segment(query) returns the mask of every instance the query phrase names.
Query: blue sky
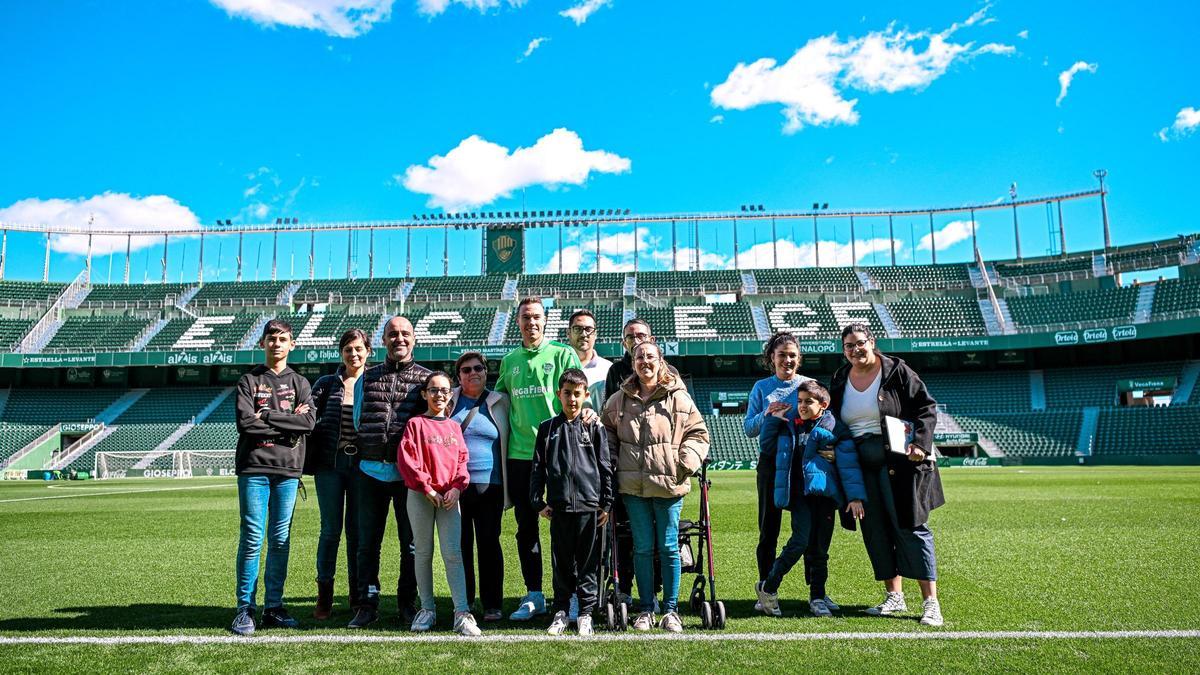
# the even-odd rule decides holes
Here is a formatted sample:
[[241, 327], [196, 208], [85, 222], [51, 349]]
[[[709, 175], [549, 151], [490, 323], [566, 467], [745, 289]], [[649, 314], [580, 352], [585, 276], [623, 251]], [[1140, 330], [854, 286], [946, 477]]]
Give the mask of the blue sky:
[[[6, 2], [0, 9], [0, 73], [8, 95], [1, 109], [0, 220], [170, 228], [228, 218], [238, 222], [381, 220], [434, 211], [619, 207], [642, 213], [735, 210], [745, 202], [793, 210], [821, 200], [838, 209], [940, 206], [1005, 199], [1013, 181], [1023, 197], [1092, 188], [1092, 169], [1107, 168], [1114, 243], [1128, 243], [1195, 230], [1188, 210], [1200, 169], [1200, 78], [1192, 31], [1200, 19], [1195, 3], [1162, 4], [1150, 12], [1126, 3], [1091, 3], [1085, 11], [1033, 2], [941, 3], [909, 7], [888, 3], [665, 3], [624, 0], [179, 0], [168, 2]], [[475, 273], [479, 264], [479, 232], [450, 232], [450, 255], [443, 254], [444, 232], [413, 235], [412, 273], [439, 274], [446, 256], [452, 273]], [[366, 276], [366, 237], [322, 236], [316, 241], [315, 276], [345, 276], [350, 246], [353, 275]], [[732, 264], [731, 222], [701, 228], [698, 248], [688, 227], [680, 226], [675, 240], [707, 268]], [[1064, 205], [1069, 249], [1100, 246], [1099, 205], [1092, 201]], [[5, 278], [41, 278], [40, 236], [10, 233]], [[1013, 256], [1011, 212], [999, 211], [978, 217], [979, 245], [987, 258]], [[737, 231], [741, 266], [770, 265], [771, 227], [740, 223]], [[778, 225], [782, 264], [812, 264], [811, 224]], [[595, 229], [564, 231], [563, 269], [595, 269]], [[896, 221], [900, 262], [928, 262], [927, 220]], [[670, 266], [670, 228], [639, 229], [640, 269]], [[205, 279], [232, 278], [237, 241], [206, 236]], [[557, 270], [558, 231], [537, 229], [526, 242], [529, 270]], [[279, 276], [308, 276], [309, 237], [301, 234], [280, 239]], [[1020, 210], [1024, 254], [1045, 254], [1050, 232], [1044, 208]], [[602, 229], [602, 270], [631, 266], [632, 230]], [[859, 263], [887, 263], [886, 222], [858, 223]], [[939, 219], [939, 261], [967, 260], [971, 248], [957, 217]], [[82, 267], [80, 238], [55, 239], [51, 277], [69, 280]], [[180, 239], [169, 247], [169, 279], [196, 279], [199, 243]], [[377, 237], [376, 275], [404, 273], [405, 235]], [[849, 223], [822, 223], [822, 262], [848, 261]], [[246, 237], [244, 279], [269, 278], [270, 238]], [[134, 244], [132, 280], [159, 279], [161, 246]], [[96, 245], [118, 249], [111, 278], [119, 280], [125, 241]], [[109, 278], [109, 256], [95, 257], [93, 280]], [[1059, 77], [1073, 70], [1065, 96]]]

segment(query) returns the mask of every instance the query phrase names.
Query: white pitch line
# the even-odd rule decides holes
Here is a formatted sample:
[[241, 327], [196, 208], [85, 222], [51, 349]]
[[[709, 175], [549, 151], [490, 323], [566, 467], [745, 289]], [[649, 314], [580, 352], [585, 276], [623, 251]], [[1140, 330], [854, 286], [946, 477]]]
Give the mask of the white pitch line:
[[[608, 633], [578, 639], [587, 642], [692, 642], [817, 641], [935, 640], [1046, 640], [1175, 639], [1200, 639], [1200, 630], [1171, 630], [1075, 631], [956, 631], [813, 633], [728, 633], [695, 631], [679, 635], [663, 633]], [[554, 642], [566, 645], [574, 643], [577, 639], [541, 634], [520, 634], [491, 633], [478, 637], [468, 638], [450, 634], [426, 635], [378, 635], [344, 634], [284, 635], [245, 637], [227, 635], [173, 635], [0, 637], [0, 645], [208, 645], [212, 644], [261, 645], [306, 643], [355, 644], [395, 643], [400, 644], [443, 643], [453, 642], [466, 645], [476, 643], [533, 643]]]
[[1, 499], [0, 503], [8, 503], [45, 500], [74, 498], [123, 494], [146, 493], [223, 488], [236, 487], [236, 484], [215, 484], [213, 485], [161, 488], [117, 490], [77, 494], [68, 494], [32, 497], [7, 499]]

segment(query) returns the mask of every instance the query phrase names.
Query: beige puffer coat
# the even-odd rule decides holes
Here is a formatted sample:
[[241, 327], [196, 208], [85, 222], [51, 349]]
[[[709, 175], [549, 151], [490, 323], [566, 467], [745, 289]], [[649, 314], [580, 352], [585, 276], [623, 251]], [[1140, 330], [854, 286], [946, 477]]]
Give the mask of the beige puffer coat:
[[710, 440], [705, 423], [681, 380], [673, 376], [668, 383], [656, 388], [647, 401], [641, 398], [636, 375], [626, 380], [619, 391], [607, 400], [601, 418], [608, 433], [609, 447], [614, 457], [618, 493], [641, 497], [674, 497], [686, 495], [690, 490], [690, 477], [698, 472], [709, 452]]

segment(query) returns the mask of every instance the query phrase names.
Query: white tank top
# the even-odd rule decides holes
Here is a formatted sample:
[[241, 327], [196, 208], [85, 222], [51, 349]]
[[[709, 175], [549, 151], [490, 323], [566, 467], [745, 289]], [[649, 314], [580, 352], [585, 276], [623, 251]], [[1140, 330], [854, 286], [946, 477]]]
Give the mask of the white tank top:
[[846, 385], [840, 413], [841, 420], [848, 426], [853, 436], [858, 437], [868, 434], [881, 434], [881, 429], [878, 402], [878, 392], [880, 384], [882, 370], [880, 370], [866, 391], [859, 392], [848, 379]]

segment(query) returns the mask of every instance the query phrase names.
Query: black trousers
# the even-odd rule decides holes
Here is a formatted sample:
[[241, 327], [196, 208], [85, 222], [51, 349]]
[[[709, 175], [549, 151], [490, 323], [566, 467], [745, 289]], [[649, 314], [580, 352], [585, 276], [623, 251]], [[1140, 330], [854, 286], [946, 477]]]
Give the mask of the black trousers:
[[530, 483], [532, 460], [511, 459], [507, 460], [508, 487], [510, 500], [513, 504], [513, 510], [517, 526], [516, 537], [518, 556], [524, 583], [528, 591], [542, 591], [543, 567], [542, 554], [540, 546], [539, 515], [530, 500]]
[[572, 594], [578, 595], [581, 616], [592, 614], [597, 604], [598, 592], [599, 544], [597, 536], [598, 524], [598, 513], [594, 511], [584, 512], [563, 512], [555, 509], [550, 520], [552, 563], [552, 577], [555, 611], [568, 611]]
[[478, 546], [479, 595], [484, 610], [501, 609], [503, 596], [503, 555], [500, 540], [504, 500], [503, 485], [487, 485], [483, 492], [472, 484], [464, 491], [459, 502], [462, 521], [461, 548], [465, 574], [467, 602], [474, 605], [476, 594], [476, 581], [474, 548]]
[[402, 482], [387, 482], [378, 480], [360, 471], [357, 476], [358, 540], [358, 596], [364, 605], [378, 609], [380, 590], [378, 584], [370, 582], [378, 579], [382, 541], [386, 530], [389, 506], [393, 508], [399, 536], [401, 556], [400, 574], [397, 586], [397, 601], [399, 607], [414, 607], [417, 592], [416, 587], [413, 535], [407, 512], [407, 489]]
[[765, 580], [764, 591], [776, 593], [785, 575], [803, 558], [805, 562], [805, 578], [810, 587], [810, 599], [825, 598], [828, 575], [828, 554], [834, 529], [836, 505], [831, 499], [813, 496], [808, 497], [798, 496], [795, 500], [795, 506], [790, 512], [791, 534]]
[[[756, 479], [758, 503], [758, 520], [759, 536], [756, 552], [756, 558], [759, 580], [767, 580], [775, 562], [778, 549], [778, 543], [782, 522], [783, 510], [774, 505], [774, 486], [776, 466], [774, 455], [760, 455], [756, 473]], [[806, 553], [804, 557], [805, 565], [805, 579], [811, 583], [812, 566], [817, 557], [815, 553]]]

